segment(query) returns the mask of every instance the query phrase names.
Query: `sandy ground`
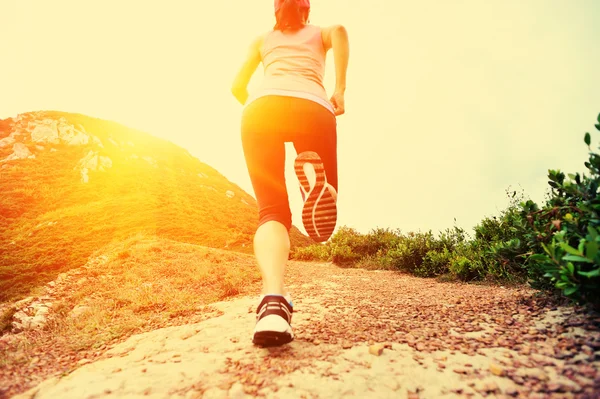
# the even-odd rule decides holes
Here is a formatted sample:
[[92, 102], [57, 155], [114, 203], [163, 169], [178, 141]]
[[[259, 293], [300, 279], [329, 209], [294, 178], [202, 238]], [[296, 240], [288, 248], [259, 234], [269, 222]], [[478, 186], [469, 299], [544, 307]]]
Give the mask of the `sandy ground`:
[[243, 297], [211, 305], [214, 316], [199, 323], [161, 329], [134, 336], [116, 345], [96, 360], [82, 363], [70, 374], [56, 376], [13, 398], [176, 398], [242, 398], [249, 397], [284, 398], [473, 398], [484, 397], [559, 398], [600, 398], [600, 317], [578, 308], [559, 307], [529, 289], [440, 282], [430, 279], [421, 279], [392, 272], [343, 269], [327, 264], [291, 262], [288, 271], [288, 286], [294, 301], [293, 327], [296, 333], [295, 342], [279, 348], [257, 348], [250, 343], [258, 297]]

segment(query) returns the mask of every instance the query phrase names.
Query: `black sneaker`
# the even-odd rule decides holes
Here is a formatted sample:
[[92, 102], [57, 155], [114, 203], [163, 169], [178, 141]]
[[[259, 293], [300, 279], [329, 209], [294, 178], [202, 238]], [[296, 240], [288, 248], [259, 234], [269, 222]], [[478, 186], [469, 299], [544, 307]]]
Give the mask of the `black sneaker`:
[[321, 242], [327, 241], [334, 231], [337, 221], [337, 211], [336, 200], [329, 189], [334, 189], [327, 182], [326, 175], [322, 161], [317, 153], [310, 151], [306, 151], [298, 155], [295, 161], [295, 171], [299, 181], [304, 201], [302, 216], [303, 224], [308, 235], [316, 241]]
[[290, 304], [284, 297], [275, 295], [265, 295], [257, 309], [257, 320], [253, 336], [253, 343], [262, 347], [279, 346], [291, 342], [293, 338], [291, 323], [293, 308]]

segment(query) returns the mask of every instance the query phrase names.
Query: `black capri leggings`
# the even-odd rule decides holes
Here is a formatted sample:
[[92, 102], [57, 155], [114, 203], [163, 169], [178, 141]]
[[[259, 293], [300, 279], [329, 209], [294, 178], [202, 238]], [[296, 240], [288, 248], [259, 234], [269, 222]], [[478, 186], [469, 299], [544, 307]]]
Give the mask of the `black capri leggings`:
[[259, 208], [259, 226], [269, 221], [279, 221], [290, 231], [292, 220], [285, 180], [285, 142], [292, 142], [297, 154], [307, 151], [315, 151], [322, 159], [328, 183], [338, 190], [337, 162], [337, 146], [336, 117], [322, 105], [309, 100], [292, 97], [271, 95], [259, 98], [247, 106], [243, 113], [241, 128], [242, 141], [245, 159]]

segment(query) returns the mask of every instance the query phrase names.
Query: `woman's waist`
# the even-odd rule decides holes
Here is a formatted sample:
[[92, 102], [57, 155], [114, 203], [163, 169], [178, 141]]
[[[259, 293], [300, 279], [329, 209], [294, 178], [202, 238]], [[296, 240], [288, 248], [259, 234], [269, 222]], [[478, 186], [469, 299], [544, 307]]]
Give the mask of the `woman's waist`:
[[[263, 97], [268, 96], [278, 96], [293, 97], [312, 101], [321, 105], [329, 111], [334, 114], [335, 114], [334, 108], [325, 95], [318, 95], [313, 93], [303, 91], [280, 89], [275, 88], [271, 89], [263, 88], [252, 93], [245, 104], [246, 108], [251, 103], [256, 100]], [[323, 94], [326, 92], [323, 89]]]
[[258, 89], [258, 91], [263, 90], [284, 90], [302, 92], [316, 95], [324, 99], [327, 99], [326, 91], [323, 84], [319, 79], [310, 77], [289, 75], [266, 75]]

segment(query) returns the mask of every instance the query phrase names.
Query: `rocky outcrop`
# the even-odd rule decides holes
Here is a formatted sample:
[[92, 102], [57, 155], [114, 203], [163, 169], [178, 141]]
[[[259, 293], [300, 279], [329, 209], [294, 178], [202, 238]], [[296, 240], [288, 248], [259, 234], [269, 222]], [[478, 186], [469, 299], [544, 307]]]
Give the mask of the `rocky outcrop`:
[[0, 162], [4, 162], [23, 159], [32, 159], [36, 156], [30, 152], [29, 148], [24, 144], [20, 143], [15, 143], [13, 146], [13, 153], [6, 158]]
[[[49, 282], [45, 287], [44, 294], [38, 297], [29, 297], [19, 301], [14, 304], [15, 312], [12, 318], [12, 333], [18, 333], [33, 330], [39, 330], [43, 328], [48, 321], [53, 304], [56, 298], [60, 298], [69, 287], [85, 283], [86, 277], [81, 277], [84, 273], [84, 269], [93, 269], [102, 267], [108, 260], [106, 254], [98, 257], [90, 259], [82, 269], [74, 269], [64, 273], [59, 274], [56, 280]], [[90, 307], [81, 304], [74, 307], [69, 314], [71, 318], [77, 318], [87, 311]]]
[[[87, 145], [92, 143], [101, 148], [104, 147], [102, 142], [98, 137], [88, 134], [83, 127], [77, 128], [68, 122], [66, 118], [53, 119], [46, 117], [39, 113], [31, 113], [26, 116], [20, 115], [13, 119], [12, 131], [8, 136], [0, 139], [0, 148], [6, 148], [13, 144], [13, 153], [0, 161], [4, 162], [27, 159], [33, 159], [37, 156], [30, 151], [28, 145], [38, 151], [44, 151], [45, 147], [41, 144], [64, 144], [74, 146], [78, 146]], [[53, 148], [49, 151], [54, 152], [57, 150]], [[104, 162], [104, 167], [106, 167], [106, 162]]]
[[57, 119], [59, 120], [50, 119], [46, 119], [30, 122], [29, 129], [31, 129], [31, 140], [38, 143], [47, 143], [56, 144], [63, 143], [69, 145], [87, 145], [90, 141], [90, 136], [85, 132], [83, 128], [77, 129], [64, 118]]
[[109, 157], [101, 156], [96, 152], [90, 150], [86, 156], [80, 160], [77, 167], [80, 171], [81, 175], [81, 183], [89, 183], [89, 171], [104, 171], [112, 167], [112, 161]]
[[15, 143], [16, 140], [14, 138], [12, 134], [11, 135], [0, 140], [0, 148], [8, 147], [9, 146], [14, 143]]
[[79, 164], [82, 168], [86, 168], [93, 171], [104, 171], [107, 169], [112, 167], [112, 160], [108, 157], [104, 156], [100, 156], [97, 152], [89, 151], [85, 157], [80, 160]]

